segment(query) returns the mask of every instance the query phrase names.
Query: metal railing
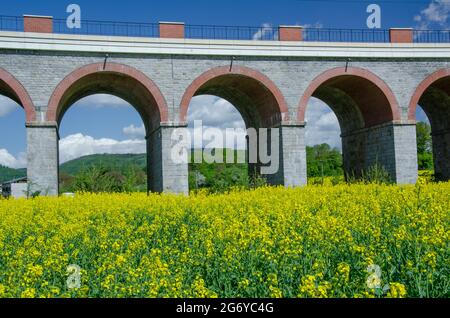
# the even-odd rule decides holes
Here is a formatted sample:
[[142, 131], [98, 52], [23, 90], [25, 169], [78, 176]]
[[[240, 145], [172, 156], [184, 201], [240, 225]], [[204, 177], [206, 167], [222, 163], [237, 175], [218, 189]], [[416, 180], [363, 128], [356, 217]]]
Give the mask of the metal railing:
[[0, 30], [5, 31], [23, 31], [24, 25], [24, 21], [23, 17], [11, 16], [0, 16]]
[[[63, 34], [99, 35], [114, 36], [144, 37], [155, 38], [159, 37], [160, 28], [158, 23], [144, 23], [126, 22], [82, 20], [81, 28], [68, 28], [66, 19], [53, 19], [53, 32]], [[275, 41], [279, 39], [278, 27], [270, 26], [271, 25], [257, 27], [249, 26], [225, 26], [203, 25], [185, 25], [185, 38], [192, 39], [233, 40], [254, 40]], [[303, 41], [332, 42], [352, 42], [385, 43], [390, 42], [390, 31], [377, 29], [344, 29], [322, 28], [304, 28], [302, 31]], [[450, 43], [450, 30], [413, 30], [413, 41], [416, 43]], [[24, 18], [17, 16], [0, 16], [0, 30], [5, 31], [24, 31]]]
[[159, 24], [153, 23], [143, 23], [121, 22], [105, 21], [83, 20], [82, 19], [81, 28], [68, 28], [66, 19], [54, 19], [53, 22], [54, 33], [67, 34], [95, 35], [116, 36], [145, 37], [159, 37]]
[[413, 41], [416, 43], [450, 43], [450, 30], [414, 30], [413, 33]]
[[341, 29], [319, 28], [304, 28], [303, 31], [303, 40], [306, 41], [329, 42], [354, 42], [385, 43], [390, 41], [389, 30], [373, 29]]
[[250, 26], [223, 26], [201, 25], [185, 25], [185, 37], [191, 39], [200, 39], [223, 40], [258, 40], [273, 41], [278, 39], [278, 29], [271, 26], [252, 27]]

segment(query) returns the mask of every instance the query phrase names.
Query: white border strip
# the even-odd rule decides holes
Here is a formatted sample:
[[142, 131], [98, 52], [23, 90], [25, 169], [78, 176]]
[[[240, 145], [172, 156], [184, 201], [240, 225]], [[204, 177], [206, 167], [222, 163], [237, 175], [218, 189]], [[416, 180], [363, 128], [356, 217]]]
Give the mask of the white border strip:
[[214, 40], [170, 39], [131, 37], [50, 34], [17, 32], [0, 32], [0, 49], [51, 51], [109, 53], [136, 54], [164, 54], [187, 55], [239, 56], [272, 57], [342, 57], [383, 58], [450, 58], [450, 43], [428, 44], [357, 43], [303, 42], [255, 41]]

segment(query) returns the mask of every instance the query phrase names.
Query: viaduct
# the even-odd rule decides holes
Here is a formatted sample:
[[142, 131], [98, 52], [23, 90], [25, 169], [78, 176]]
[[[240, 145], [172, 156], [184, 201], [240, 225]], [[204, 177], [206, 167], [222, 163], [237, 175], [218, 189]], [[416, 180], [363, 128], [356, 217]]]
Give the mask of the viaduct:
[[[105, 35], [58, 32], [56, 20], [50, 17], [24, 16], [17, 27], [0, 30], [0, 93], [14, 100], [24, 108], [26, 114], [28, 179], [33, 189], [48, 195], [58, 195], [58, 126], [68, 108], [81, 98], [98, 93], [106, 93], [120, 97], [134, 106], [141, 116], [147, 131], [149, 178], [149, 190], [157, 192], [188, 193], [188, 168], [186, 164], [175, 164], [170, 159], [171, 135], [175, 128], [186, 127], [188, 107], [193, 96], [205, 94], [220, 96], [230, 102], [239, 110], [248, 128], [280, 128], [280, 171], [267, 179], [273, 184], [290, 187], [306, 185], [305, 114], [310, 97], [316, 97], [329, 105], [338, 117], [342, 133], [344, 167], [346, 171], [359, 171], [376, 163], [383, 165], [398, 184], [411, 184], [416, 182], [418, 174], [416, 135], [416, 105], [423, 107], [431, 122], [436, 176], [443, 181], [450, 178], [450, 43], [430, 43], [418, 40], [417, 31], [410, 29], [394, 29], [383, 31], [384, 40], [375, 40], [375, 36], [367, 29], [367, 36], [373, 36], [374, 41], [359, 40], [354, 37], [342, 40], [342, 35], [330, 37], [331, 31], [317, 30], [318, 34], [328, 35], [328, 41], [314, 40], [312, 32], [297, 26], [280, 26], [271, 40], [253, 40], [251, 35], [243, 39], [239, 36], [207, 39], [190, 36], [195, 31], [182, 23], [156, 23], [154, 37], [130, 32], [136, 25], [126, 26], [127, 34], [112, 32]], [[240, 29], [229, 29], [237, 35]]]

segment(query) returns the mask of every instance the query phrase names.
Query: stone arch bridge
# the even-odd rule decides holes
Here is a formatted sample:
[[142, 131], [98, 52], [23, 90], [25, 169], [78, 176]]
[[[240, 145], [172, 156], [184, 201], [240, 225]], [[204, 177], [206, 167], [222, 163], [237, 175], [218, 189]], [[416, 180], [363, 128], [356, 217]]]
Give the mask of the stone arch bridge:
[[78, 100], [91, 94], [106, 93], [118, 96], [133, 105], [142, 117], [148, 135], [149, 189], [156, 192], [188, 193], [188, 168], [186, 164], [176, 164], [170, 160], [171, 135], [175, 128], [186, 127], [188, 105], [194, 96], [205, 94], [215, 95], [230, 101], [238, 110], [249, 128], [280, 128], [280, 171], [267, 179], [274, 185], [299, 186], [306, 184], [305, 114], [310, 97], [315, 97], [327, 103], [337, 115], [342, 133], [344, 165], [347, 171], [364, 169], [378, 162], [388, 170], [393, 180], [400, 184], [415, 183], [418, 175], [416, 141], [416, 106], [421, 105], [429, 117], [432, 127], [436, 175], [444, 181], [450, 178], [450, 44], [415, 43], [413, 29], [390, 29], [388, 41], [380, 43], [306, 41], [304, 31], [299, 27], [280, 26], [276, 41], [193, 39], [185, 37], [185, 25], [177, 23], [160, 23], [158, 38], [60, 34], [54, 32], [51, 17], [24, 16], [24, 30], [0, 31], [0, 93], [16, 101], [26, 112], [28, 179], [34, 190], [50, 195], [58, 194], [58, 126], [67, 109]]

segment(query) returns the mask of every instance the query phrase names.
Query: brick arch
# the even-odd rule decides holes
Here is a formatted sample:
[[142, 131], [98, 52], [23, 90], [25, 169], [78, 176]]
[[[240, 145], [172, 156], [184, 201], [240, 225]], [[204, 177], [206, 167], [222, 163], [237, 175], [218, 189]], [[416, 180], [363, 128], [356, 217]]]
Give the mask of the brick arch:
[[[382, 100], [384, 97], [387, 104], [383, 109], [375, 109], [368, 107], [365, 109], [361, 109], [361, 113], [365, 121], [365, 126], [372, 126], [383, 122], [402, 119], [401, 118], [399, 105], [394, 94], [387, 84], [383, 80], [373, 73], [367, 70], [361, 68], [351, 67], [346, 68], [342, 67], [326, 71], [315, 78], [306, 90], [301, 99], [298, 107], [297, 120], [301, 122], [305, 122], [305, 116], [308, 103], [310, 99], [320, 87], [328, 82], [341, 78], [354, 78], [354, 82], [361, 84], [362, 83], [367, 83], [367, 89], [378, 95], [377, 98]], [[363, 79], [363, 82], [359, 81], [358, 79]], [[374, 89], [378, 90], [375, 93]]]
[[[51, 96], [47, 112], [47, 120], [53, 122], [59, 122], [64, 111], [62, 103], [65, 94], [78, 82], [86, 78], [110, 74], [115, 75], [123, 76], [130, 79], [135, 83], [140, 84], [152, 98], [156, 108], [157, 108], [160, 122], [168, 122], [168, 109], [166, 101], [160, 90], [152, 80], [143, 73], [136, 69], [127, 65], [109, 62], [105, 64], [102, 62], [84, 66], [77, 69], [65, 77], [58, 85]], [[120, 81], [116, 80], [114, 84], [120, 86]], [[115, 95], [119, 97], [123, 96]]]
[[447, 77], [450, 77], [450, 68], [446, 69], [441, 69], [433, 73], [424, 79], [418, 86], [415, 90], [410, 102], [408, 110], [408, 120], [416, 120], [416, 115], [417, 105], [419, 104], [420, 100], [428, 88], [429, 88], [436, 82]]
[[0, 68], [0, 93], [10, 98], [19, 104], [24, 108], [26, 115], [26, 122], [31, 122], [36, 121], [36, 114], [34, 105], [28, 93], [21, 83], [11, 74], [2, 68]]
[[[288, 115], [288, 106], [284, 97], [280, 90], [272, 80], [271, 80], [265, 75], [258, 71], [242, 66], [235, 66], [231, 68], [227, 66], [222, 67], [217, 67], [207, 71], [195, 79], [186, 90], [183, 96], [180, 106], [180, 114], [179, 118], [181, 122], [186, 122], [188, 110], [192, 98], [196, 96], [201, 88], [205, 86], [209, 82], [216, 79], [230, 75], [233, 76], [241, 76], [261, 85], [265, 89], [266, 89], [276, 102], [276, 106], [280, 122], [289, 120]], [[219, 96], [224, 98], [233, 103], [230, 99], [223, 96]]]

